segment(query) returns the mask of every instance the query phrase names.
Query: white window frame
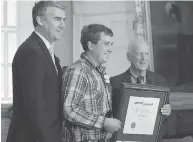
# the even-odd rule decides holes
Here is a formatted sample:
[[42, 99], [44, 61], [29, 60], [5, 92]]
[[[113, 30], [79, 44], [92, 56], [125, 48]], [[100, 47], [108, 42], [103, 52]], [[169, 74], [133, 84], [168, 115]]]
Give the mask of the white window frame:
[[[13, 91], [12, 88], [9, 88], [9, 73], [8, 75], [9, 68], [12, 68], [12, 63], [9, 63], [8, 56], [9, 58], [8, 47], [8, 34], [11, 33], [15, 33], [16, 35], [16, 39], [17, 37], [17, 23], [16, 26], [8, 26], [7, 19], [8, 14], [7, 11], [8, 1], [6, 0], [2, 0], [1, 4], [3, 4], [4, 11], [3, 15], [4, 13], [3, 19], [4, 17], [3, 21], [4, 21], [3, 25], [1, 25], [1, 31], [4, 35], [4, 47], [0, 47], [3, 48], [3, 56], [4, 54], [3, 62], [1, 64], [1, 68], [3, 67], [4, 72], [4, 76], [1, 76], [1, 79], [5, 78], [4, 79], [4, 87], [0, 89], [2, 89], [4, 93], [5, 94], [1, 94], [1, 103], [4, 104], [9, 104], [13, 102], [13, 97], [11, 96], [10, 98], [9, 93], [10, 95]], [[17, 2], [16, 4], [16, 9], [17, 7]], [[18, 10], [14, 11], [17, 12], [17, 11]], [[17, 39], [16, 40], [17, 42]], [[16, 44], [17, 46], [17, 43]], [[12, 73], [12, 70], [11, 71]]]

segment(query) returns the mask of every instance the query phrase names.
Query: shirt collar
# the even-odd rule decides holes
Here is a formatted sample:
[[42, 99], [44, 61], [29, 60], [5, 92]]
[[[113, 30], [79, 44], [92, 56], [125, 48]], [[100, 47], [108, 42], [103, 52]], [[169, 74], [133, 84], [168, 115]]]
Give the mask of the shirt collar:
[[42, 40], [45, 44], [48, 49], [50, 49], [52, 46], [47, 39], [42, 36], [39, 32], [35, 31], [34, 31]]
[[130, 67], [130, 72], [133, 77], [136, 78], [139, 76], [143, 76], [145, 80], [146, 78], [146, 71], [141, 74], [136, 74]]
[[82, 54], [81, 52], [81, 59], [85, 59], [89, 65], [90, 65], [95, 68], [98, 66], [91, 60], [89, 58], [84, 51]]

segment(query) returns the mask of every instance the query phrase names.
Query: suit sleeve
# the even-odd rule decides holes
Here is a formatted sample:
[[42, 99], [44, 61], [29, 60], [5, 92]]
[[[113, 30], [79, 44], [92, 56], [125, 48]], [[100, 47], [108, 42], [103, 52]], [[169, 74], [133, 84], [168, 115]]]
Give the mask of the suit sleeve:
[[[165, 86], [169, 86], [167, 84], [167, 82], [166, 78], [165, 78], [161, 76], [160, 77], [161, 85]], [[166, 104], [170, 104], [169, 98], [166, 100]]]
[[22, 54], [19, 60], [17, 65], [18, 67], [19, 79], [21, 79], [21, 83], [20, 85], [22, 88], [22, 97], [24, 105], [25, 111], [31, 126], [34, 130], [40, 142], [51, 142], [55, 141], [53, 138], [53, 133], [51, 127], [52, 121], [47, 118], [51, 118], [49, 110], [45, 104], [46, 100], [46, 95], [44, 91], [43, 90], [44, 86], [44, 82], [43, 82], [45, 75], [45, 70], [43, 62], [42, 64], [41, 56], [34, 50], [29, 50]]
[[111, 85], [113, 89], [112, 90], [112, 110], [113, 116], [114, 118], [118, 118], [119, 117], [118, 114], [120, 111], [119, 112], [120, 106], [119, 108], [120, 104], [121, 98], [122, 97], [120, 92], [120, 88], [121, 82], [117, 79], [115, 78], [117, 77], [111, 77], [110, 80]]

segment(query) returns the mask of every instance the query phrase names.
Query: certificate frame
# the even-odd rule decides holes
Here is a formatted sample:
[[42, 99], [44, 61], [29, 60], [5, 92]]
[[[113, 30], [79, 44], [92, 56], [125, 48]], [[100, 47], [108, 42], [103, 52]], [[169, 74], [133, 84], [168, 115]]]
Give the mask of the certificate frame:
[[[169, 102], [170, 89], [168, 87], [160, 86], [148, 85], [138, 84], [126, 83], [122, 82], [121, 88], [120, 92], [122, 96], [117, 110], [116, 115], [115, 117], [119, 119], [122, 123], [122, 127], [116, 132], [114, 133], [112, 138], [112, 142], [132, 141], [155, 142], [157, 142], [159, 138], [160, 133], [160, 129], [163, 123], [164, 116], [162, 115], [160, 110], [163, 105]], [[154, 118], [155, 118], [154, 129], [151, 130], [153, 130], [153, 134], [149, 135], [145, 134], [139, 134], [123, 133], [126, 120], [127, 112], [129, 106], [130, 98], [133, 98], [131, 97], [154, 98], [159, 99], [159, 103], [158, 105], [156, 114]]]

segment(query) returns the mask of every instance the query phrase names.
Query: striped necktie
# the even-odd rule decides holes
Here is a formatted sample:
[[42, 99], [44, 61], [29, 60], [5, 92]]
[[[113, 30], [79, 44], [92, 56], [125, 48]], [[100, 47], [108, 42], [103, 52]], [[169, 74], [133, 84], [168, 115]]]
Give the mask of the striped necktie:
[[142, 84], [142, 82], [144, 79], [144, 77], [140, 75], [140, 76], [137, 77], [136, 83], [138, 84]]
[[54, 64], [56, 71], [58, 71], [55, 63], [54, 52], [54, 47], [52, 45], [49, 49], [50, 55], [51, 53], [52, 60]]

